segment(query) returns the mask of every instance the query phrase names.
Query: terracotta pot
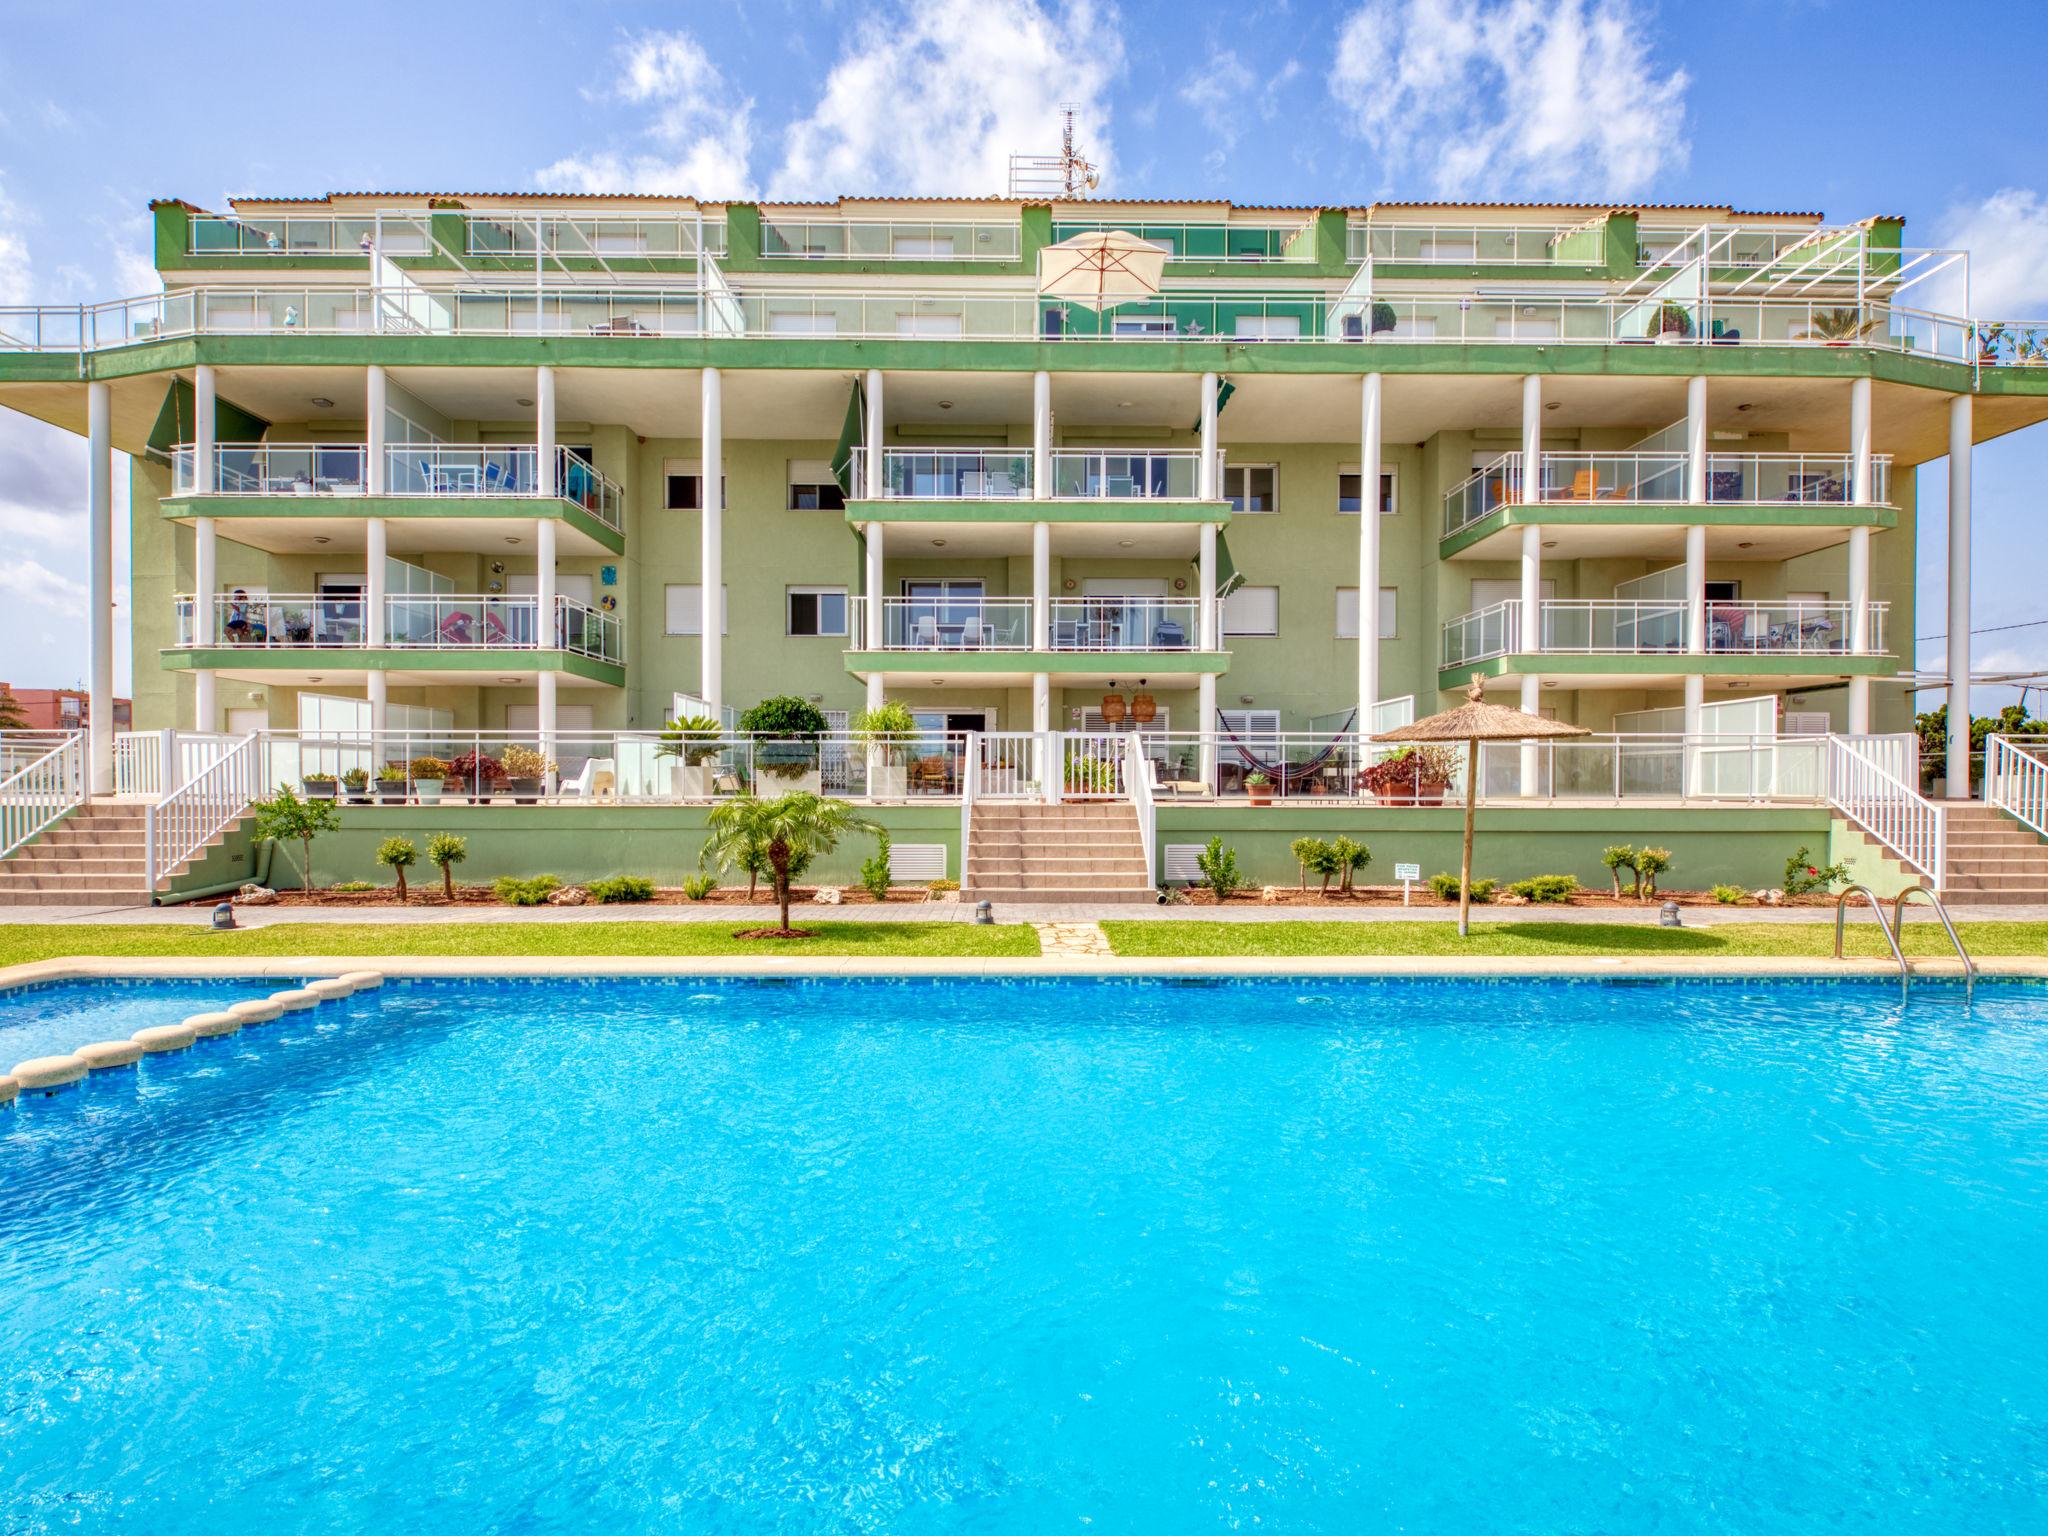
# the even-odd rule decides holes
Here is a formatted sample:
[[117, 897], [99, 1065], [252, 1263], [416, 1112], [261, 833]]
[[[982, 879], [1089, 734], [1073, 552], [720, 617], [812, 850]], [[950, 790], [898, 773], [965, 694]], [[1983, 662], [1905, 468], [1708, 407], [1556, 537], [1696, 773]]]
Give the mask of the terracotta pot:
[[1250, 802], [1254, 806], [1263, 806], [1270, 805], [1273, 797], [1271, 786], [1246, 786]]

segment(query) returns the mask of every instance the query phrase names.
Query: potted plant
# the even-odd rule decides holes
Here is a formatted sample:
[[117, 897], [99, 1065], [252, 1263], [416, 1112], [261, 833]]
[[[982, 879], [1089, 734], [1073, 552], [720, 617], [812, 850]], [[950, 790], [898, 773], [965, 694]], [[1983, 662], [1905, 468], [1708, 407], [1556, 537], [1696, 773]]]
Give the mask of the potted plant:
[[376, 781], [376, 797], [379, 802], [385, 804], [403, 804], [406, 798], [407, 771], [403, 764], [387, 763], [378, 770]]
[[503, 767], [497, 759], [474, 749], [450, 761], [448, 768], [448, 779], [468, 785], [469, 797], [476, 804], [489, 804], [493, 789], [503, 783], [506, 777]]
[[1359, 787], [1388, 804], [1414, 804], [1419, 780], [1416, 766], [1412, 760], [1416, 748], [1408, 745], [1369, 765], [1359, 776]]
[[802, 792], [821, 793], [818, 741], [828, 727], [824, 715], [806, 700], [791, 696], [779, 696], [759, 702], [740, 717], [739, 729], [754, 736], [754, 760], [758, 771], [772, 781], [769, 788], [775, 796]]
[[918, 733], [914, 715], [906, 703], [888, 701], [873, 710], [865, 711], [852, 720], [852, 728], [864, 741], [869, 753], [868, 776], [869, 795], [874, 798], [903, 799], [908, 793], [908, 760]]
[[422, 756], [411, 759], [410, 772], [419, 804], [431, 805], [440, 803], [449, 769], [448, 762], [432, 756]]
[[348, 801], [353, 804], [367, 804], [370, 800], [368, 771], [361, 767], [352, 767], [344, 771], [342, 779]]
[[1418, 745], [1412, 751], [1415, 780], [1415, 803], [1425, 805], [1441, 805], [1457, 771], [1457, 758], [1452, 749], [1442, 746]]
[[529, 805], [536, 803], [545, 786], [545, 777], [556, 768], [540, 751], [518, 744], [507, 747], [502, 763], [505, 780], [517, 804]]
[[1689, 310], [1681, 304], [1667, 300], [1659, 304], [1649, 323], [1647, 334], [1653, 341], [1686, 340], [1693, 336], [1693, 322]]
[[1370, 330], [1372, 334], [1377, 334], [1393, 332], [1397, 325], [1397, 316], [1394, 307], [1389, 303], [1382, 301], [1374, 301], [1371, 308]]
[[285, 609], [280, 616], [288, 641], [293, 644], [307, 644], [311, 642], [312, 630], [310, 616], [306, 610], [294, 609]]
[[667, 723], [656, 749], [657, 755], [681, 759], [672, 768], [673, 793], [680, 798], [707, 798], [711, 796], [715, 769], [709, 765], [722, 753], [724, 733], [717, 720], [708, 716], [684, 716]]
[[1112, 799], [1116, 792], [1116, 766], [1107, 759], [1088, 756], [1075, 756], [1070, 753], [1066, 760], [1064, 774], [1064, 795], [1069, 800]]
[[1255, 770], [1245, 778], [1245, 786], [1252, 805], [1257, 806], [1269, 805], [1272, 800], [1272, 780], [1261, 770]]
[[302, 776], [302, 786], [307, 798], [332, 800], [337, 798], [338, 782], [335, 775], [328, 773], [313, 773]]

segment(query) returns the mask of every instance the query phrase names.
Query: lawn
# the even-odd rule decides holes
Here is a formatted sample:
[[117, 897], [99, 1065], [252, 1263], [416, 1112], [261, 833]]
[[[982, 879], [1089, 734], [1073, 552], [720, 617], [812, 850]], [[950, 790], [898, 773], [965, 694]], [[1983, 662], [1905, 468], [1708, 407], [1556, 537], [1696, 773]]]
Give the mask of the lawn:
[[[1833, 927], [1827, 923], [1762, 923], [1671, 929], [1642, 924], [1513, 922], [1474, 923], [1471, 938], [1460, 940], [1454, 924], [1440, 921], [1306, 921], [1240, 922], [1189, 920], [1111, 921], [1101, 924], [1118, 956], [1143, 957], [1467, 956], [1512, 958], [1609, 955], [1688, 957], [1758, 957], [1825, 958], [1833, 953]], [[1957, 925], [1971, 956], [2048, 957], [2048, 922], [1982, 922]], [[1936, 921], [1923, 923], [1909, 914], [1903, 947], [1910, 958], [1950, 958], [1954, 953]], [[1889, 952], [1869, 920], [1850, 926], [1845, 952], [1877, 958]]]
[[833, 922], [810, 924], [817, 936], [806, 940], [743, 940], [732, 936], [743, 923], [633, 921], [560, 923], [282, 923], [221, 933], [200, 925], [86, 924], [0, 924], [0, 966], [64, 957], [159, 958], [220, 958], [317, 956], [532, 956], [536, 957], [721, 956], [754, 958], [797, 954], [838, 957], [1036, 957], [1040, 952], [1036, 931], [1024, 924], [982, 926], [953, 922]]

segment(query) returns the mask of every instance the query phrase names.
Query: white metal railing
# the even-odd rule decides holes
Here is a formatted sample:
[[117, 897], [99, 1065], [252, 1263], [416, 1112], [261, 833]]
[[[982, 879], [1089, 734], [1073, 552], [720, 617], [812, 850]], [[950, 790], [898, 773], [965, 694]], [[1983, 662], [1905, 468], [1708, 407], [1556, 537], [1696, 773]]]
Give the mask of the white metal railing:
[[154, 731], [118, 731], [114, 741], [114, 790], [117, 795], [160, 796], [169, 788], [175, 788], [214, 762], [232, 746], [237, 738], [224, 733], [211, 733], [167, 729]]
[[[937, 597], [880, 598], [882, 622], [881, 649], [892, 651], [1028, 651], [1034, 649], [1031, 598]], [[849, 598], [849, 650], [873, 649], [868, 632], [868, 616], [875, 599], [864, 595]]]
[[262, 766], [261, 734], [253, 733], [238, 740], [185, 781], [148, 807], [146, 818], [147, 887], [152, 891], [245, 812], [254, 798], [268, 791], [259, 773]]
[[[213, 451], [213, 494], [224, 496], [361, 496], [367, 485], [367, 450], [362, 444], [218, 443]], [[173, 496], [198, 494], [198, 452], [193, 444], [181, 444], [171, 449]]]
[[624, 491], [581, 457], [564, 448], [556, 448], [553, 487], [544, 494], [539, 473], [540, 451], [536, 445], [462, 445], [414, 443], [387, 447], [387, 490], [397, 496], [462, 497], [551, 497], [576, 503], [615, 531], [623, 529]]
[[[1715, 601], [1706, 605], [1705, 653], [1760, 655], [1885, 655], [1886, 603], [1866, 604], [1868, 639], [1858, 646], [1854, 632], [1854, 606], [1848, 603]], [[1681, 655], [1690, 647], [1687, 605], [1682, 599], [1544, 599], [1540, 606], [1542, 650], [1578, 654]], [[1521, 646], [1521, 602], [1512, 599], [1445, 621], [1441, 630], [1440, 666], [1447, 668], [1518, 652]]]
[[1170, 652], [1195, 650], [1199, 644], [1199, 600], [1136, 596], [1097, 596], [1051, 599], [1049, 650], [1067, 652]]
[[[1029, 449], [884, 448], [882, 496], [891, 499], [1019, 499], [1032, 497], [1035, 488], [1033, 455]], [[1053, 499], [1195, 499], [1200, 493], [1199, 450], [1055, 449], [1051, 453]], [[855, 446], [851, 474], [855, 497], [865, 496], [867, 449]], [[1219, 485], [1223, 456], [1218, 454]]]
[[1313, 219], [1261, 223], [1229, 221], [1086, 220], [1058, 218], [1051, 231], [1055, 242], [1086, 234], [1116, 231], [1131, 233], [1163, 250], [1169, 260], [1200, 262], [1262, 264], [1316, 261]]
[[[1192, 499], [1200, 495], [1200, 453], [1199, 449], [1170, 450], [1088, 450], [1065, 448], [1051, 452], [1054, 499]], [[1216, 458], [1215, 483], [1221, 489], [1223, 474], [1223, 454], [1219, 451]]]
[[1983, 781], [1984, 801], [2010, 815], [2042, 837], [2048, 838], [2048, 742], [2040, 738], [2017, 738], [1995, 735], [1988, 737]]
[[86, 798], [86, 741], [84, 732], [71, 732], [0, 777], [0, 859], [8, 856], [52, 825]]
[[[1534, 499], [1547, 503], [1604, 502], [1685, 504], [1689, 455], [1683, 452], [1630, 452], [1612, 453], [1544, 452]], [[1709, 503], [1770, 505], [1851, 504], [1853, 461], [1850, 455], [1778, 453], [1722, 454], [1707, 455], [1706, 498]], [[1508, 451], [1445, 493], [1444, 533], [1447, 537], [1506, 504], [1525, 500], [1521, 453]], [[1874, 455], [1869, 502], [1888, 502], [1890, 455]]]
[[1926, 876], [1937, 891], [1945, 886], [1946, 814], [1943, 805], [1920, 794], [1910, 772], [1899, 772], [1906, 756], [1893, 738], [1829, 736], [1826, 793], [1830, 807], [1861, 828], [1899, 860]]
[[726, 253], [727, 223], [724, 219], [700, 219], [694, 215], [606, 215], [517, 212], [473, 212], [463, 215], [463, 252], [469, 256], [531, 259], [537, 254], [571, 260], [694, 260], [699, 254], [700, 229], [703, 249], [715, 257]]
[[1517, 600], [1507, 600], [1448, 620], [1441, 626], [1440, 667], [1446, 668], [1513, 653], [1518, 647], [1523, 605]]
[[1684, 651], [1687, 643], [1686, 604], [1682, 601], [1610, 599], [1560, 599], [1541, 602], [1542, 646], [1547, 651], [1587, 654], [1646, 654]]
[[1855, 606], [1845, 602], [1782, 602], [1716, 601], [1706, 604], [1706, 650], [1719, 654], [1886, 654], [1884, 633], [1889, 604], [1880, 602], [1866, 604], [1867, 642], [1857, 645], [1854, 633]]
[[1133, 805], [1139, 827], [1142, 852], [1148, 884], [1159, 877], [1156, 850], [1156, 807], [1153, 792], [1151, 767], [1141, 737], [1134, 732], [1123, 737], [1123, 753], [1120, 768], [1125, 789]]
[[920, 221], [890, 220], [798, 219], [765, 216], [761, 221], [761, 256], [775, 259], [882, 261], [1016, 261], [1021, 258], [1022, 240], [1021, 225], [1013, 220]]
[[[538, 598], [530, 595], [464, 594], [394, 594], [386, 597], [384, 647], [402, 650], [445, 651], [560, 649], [615, 663], [624, 662], [623, 628], [616, 616], [559, 594], [556, 598], [554, 635], [544, 639], [538, 632]], [[212, 646], [227, 650], [369, 649], [366, 596], [323, 594], [251, 594], [239, 590], [214, 596]], [[199, 645], [195, 601], [188, 593], [176, 597], [175, 650]]]
[[188, 221], [188, 254], [198, 256], [252, 256], [265, 257], [346, 256], [367, 259], [374, 249], [387, 256], [425, 256], [433, 252], [426, 216], [324, 217], [294, 215], [277, 217], [193, 214]]
[[1367, 259], [1398, 264], [1509, 265], [1605, 264], [1604, 245], [1597, 245], [1590, 254], [1559, 255], [1558, 246], [1563, 237], [1585, 226], [1564, 225], [1392, 224], [1369, 221], [1347, 225], [1347, 259], [1354, 263]]
[[[1853, 502], [1853, 457], [1849, 455], [1788, 453], [1708, 454], [1705, 495], [1708, 502], [1780, 505], [1828, 504], [1845, 506]], [[1866, 499], [1871, 503], [1888, 504], [1891, 455], [1873, 455], [1872, 486]]]

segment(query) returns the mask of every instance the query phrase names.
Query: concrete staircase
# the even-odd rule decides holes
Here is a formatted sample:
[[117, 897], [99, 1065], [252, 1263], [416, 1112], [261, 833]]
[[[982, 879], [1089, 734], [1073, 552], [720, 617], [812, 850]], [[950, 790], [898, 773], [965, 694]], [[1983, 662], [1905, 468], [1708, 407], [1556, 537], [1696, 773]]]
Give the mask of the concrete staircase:
[[2048, 845], [2026, 826], [1996, 808], [1984, 804], [1951, 802], [1947, 807], [1946, 886], [1940, 894], [1949, 906], [1978, 906], [2000, 904], [2048, 904]]
[[973, 810], [961, 894], [971, 900], [1075, 904], [1144, 904], [1156, 901], [1156, 888], [1145, 861], [1136, 808], [1126, 801], [1047, 804], [977, 801]]
[[148, 905], [152, 895], [147, 883], [145, 842], [147, 806], [139, 802], [91, 801], [71, 811], [32, 842], [0, 862], [0, 906], [69, 905], [130, 906]]

